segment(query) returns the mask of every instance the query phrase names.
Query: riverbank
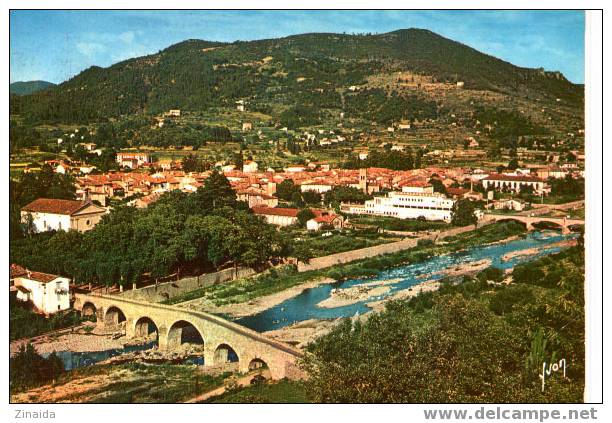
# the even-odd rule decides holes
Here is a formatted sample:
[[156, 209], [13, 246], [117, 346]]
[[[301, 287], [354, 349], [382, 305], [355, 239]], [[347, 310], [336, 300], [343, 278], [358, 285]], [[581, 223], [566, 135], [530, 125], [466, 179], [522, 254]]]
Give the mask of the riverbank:
[[277, 305], [300, 294], [307, 289], [314, 288], [324, 284], [334, 283], [337, 280], [327, 277], [321, 277], [276, 293], [254, 299], [246, 302], [217, 305], [212, 301], [205, 298], [201, 298], [182, 303], [177, 304], [177, 306], [193, 310], [204, 311], [215, 314], [219, 314], [229, 316], [236, 318], [252, 315]]
[[203, 374], [199, 365], [150, 365], [139, 363], [91, 366], [66, 373], [53, 383], [18, 393], [13, 393], [10, 398], [12, 403], [178, 403], [202, 394], [222, 385], [227, 374], [215, 375]]
[[317, 307], [328, 308], [334, 308], [352, 304], [365, 300], [369, 298], [379, 296], [388, 293], [390, 289], [390, 285], [398, 282], [402, 279], [395, 279], [369, 282], [353, 287], [341, 289], [331, 289], [330, 297], [317, 304]]
[[300, 293], [303, 288], [319, 285], [309, 285], [312, 281], [328, 278], [336, 281], [376, 275], [384, 270], [410, 263], [419, 263], [431, 257], [454, 252], [474, 246], [482, 245], [520, 235], [526, 232], [525, 227], [515, 221], [490, 224], [480, 228], [448, 237], [443, 244], [425, 244], [408, 249], [337, 265], [324, 269], [301, 272], [296, 272], [294, 267], [288, 266], [273, 269], [249, 278], [238, 279], [225, 284], [220, 284], [198, 290], [194, 298], [194, 293], [173, 299], [169, 303], [181, 306], [187, 303], [201, 310], [233, 316], [244, 316], [258, 313], [267, 304], [273, 304], [274, 300], [267, 299], [257, 306], [259, 299], [297, 287]]

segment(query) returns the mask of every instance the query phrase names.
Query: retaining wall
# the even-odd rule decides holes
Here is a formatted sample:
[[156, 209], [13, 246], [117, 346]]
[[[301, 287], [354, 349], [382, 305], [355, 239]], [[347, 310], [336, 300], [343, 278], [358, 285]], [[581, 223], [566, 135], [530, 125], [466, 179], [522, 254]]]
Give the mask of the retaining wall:
[[[431, 240], [436, 241], [447, 237], [474, 230], [474, 225], [461, 227], [439, 232], [413, 239], [405, 239], [400, 241], [349, 251], [311, 259], [308, 263], [298, 263], [298, 271], [301, 272], [313, 270], [317, 270], [362, 259], [404, 250], [416, 247], [419, 240]], [[491, 222], [478, 223], [478, 228]]]
[[210, 286], [239, 278], [251, 276], [256, 273], [253, 269], [240, 267], [236, 269], [232, 268], [222, 270], [218, 272], [203, 274], [195, 277], [185, 278], [179, 280], [162, 283], [133, 290], [129, 290], [125, 291], [119, 295], [125, 298], [139, 301], [156, 302], [160, 302], [199, 288]]

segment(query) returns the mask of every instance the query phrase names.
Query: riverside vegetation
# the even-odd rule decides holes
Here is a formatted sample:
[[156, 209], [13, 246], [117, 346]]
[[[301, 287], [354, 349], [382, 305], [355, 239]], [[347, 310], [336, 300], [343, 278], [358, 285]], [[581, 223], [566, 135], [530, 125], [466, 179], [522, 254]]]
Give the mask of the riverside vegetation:
[[205, 297], [213, 302], [217, 306], [248, 301], [258, 297], [273, 294], [314, 279], [327, 277], [338, 280], [348, 278], [375, 275], [382, 270], [403, 264], [421, 261], [433, 256], [452, 252], [472, 246], [485, 244], [525, 233], [525, 227], [519, 223], [512, 221], [488, 225], [473, 231], [446, 238], [445, 243], [435, 245], [427, 242], [423, 242], [415, 248], [355, 261], [349, 264], [338, 265], [325, 269], [298, 273], [294, 266], [284, 266], [278, 269], [274, 268], [256, 276], [240, 279], [227, 284], [215, 285], [195, 290], [175, 297], [164, 302], [168, 304], [175, 304], [199, 298]]
[[[447, 281], [438, 292], [423, 293], [409, 300], [388, 302], [385, 311], [373, 315], [364, 323], [346, 320], [333, 330], [310, 345], [304, 364], [310, 376], [305, 389], [312, 402], [441, 402], [582, 402], [585, 358], [584, 317], [584, 251], [581, 245], [515, 268], [512, 273], [513, 281], [510, 285], [491, 284], [500, 280], [500, 272], [489, 270], [473, 279], [467, 277], [459, 284]], [[543, 393], [538, 375], [544, 362], [549, 363], [565, 357], [568, 364], [566, 378], [556, 377], [549, 379]]]

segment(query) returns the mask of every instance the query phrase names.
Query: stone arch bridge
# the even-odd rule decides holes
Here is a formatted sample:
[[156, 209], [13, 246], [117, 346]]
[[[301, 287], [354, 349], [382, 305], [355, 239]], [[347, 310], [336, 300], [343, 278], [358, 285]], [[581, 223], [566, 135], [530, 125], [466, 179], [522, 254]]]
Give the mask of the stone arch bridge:
[[217, 365], [229, 362], [237, 362], [239, 371], [246, 372], [267, 365], [273, 379], [291, 378], [298, 379], [304, 376], [296, 362], [304, 354], [290, 345], [269, 338], [257, 332], [211, 314], [157, 303], [143, 302], [109, 295], [75, 294], [74, 308], [84, 315], [96, 315], [98, 324], [110, 327], [124, 325], [127, 338], [142, 337], [157, 331], [159, 349], [170, 350], [195, 339], [204, 346], [204, 365]]
[[570, 232], [570, 227], [577, 225], [584, 225], [586, 221], [579, 219], [571, 219], [564, 217], [531, 216], [513, 215], [486, 213], [481, 221], [486, 222], [493, 222], [507, 220], [513, 220], [521, 222], [525, 224], [528, 230], [534, 230], [534, 224], [541, 223], [551, 223], [560, 227], [563, 233], [566, 234]]

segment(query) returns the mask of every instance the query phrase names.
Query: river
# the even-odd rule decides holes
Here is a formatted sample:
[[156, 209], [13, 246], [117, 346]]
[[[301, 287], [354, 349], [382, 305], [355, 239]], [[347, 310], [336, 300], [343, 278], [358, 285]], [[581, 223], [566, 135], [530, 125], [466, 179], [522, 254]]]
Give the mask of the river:
[[[235, 322], [260, 332], [279, 329], [297, 322], [313, 319], [333, 319], [341, 317], [352, 317], [357, 313], [362, 314], [371, 310], [366, 303], [383, 299], [427, 280], [436, 280], [445, 276], [435, 273], [447, 268], [486, 259], [491, 260], [491, 266], [503, 269], [509, 269], [519, 264], [534, 260], [545, 255], [560, 252], [560, 247], [552, 245], [561, 241], [577, 238], [577, 234], [562, 235], [559, 231], [530, 231], [524, 238], [484, 246], [474, 247], [454, 253], [433, 257], [418, 263], [408, 264], [382, 271], [375, 277], [350, 279], [330, 284], [324, 284], [305, 290], [300, 294], [262, 312], [235, 320]], [[387, 281], [394, 280], [387, 286], [391, 287], [385, 294], [374, 296], [352, 304], [333, 308], [318, 307], [317, 304], [330, 297], [332, 289], [337, 288], [343, 289], [377, 281]], [[533, 248], [539, 249], [535, 254], [519, 255], [506, 261], [501, 259], [506, 254]], [[422, 275], [432, 275], [423, 280]]]

